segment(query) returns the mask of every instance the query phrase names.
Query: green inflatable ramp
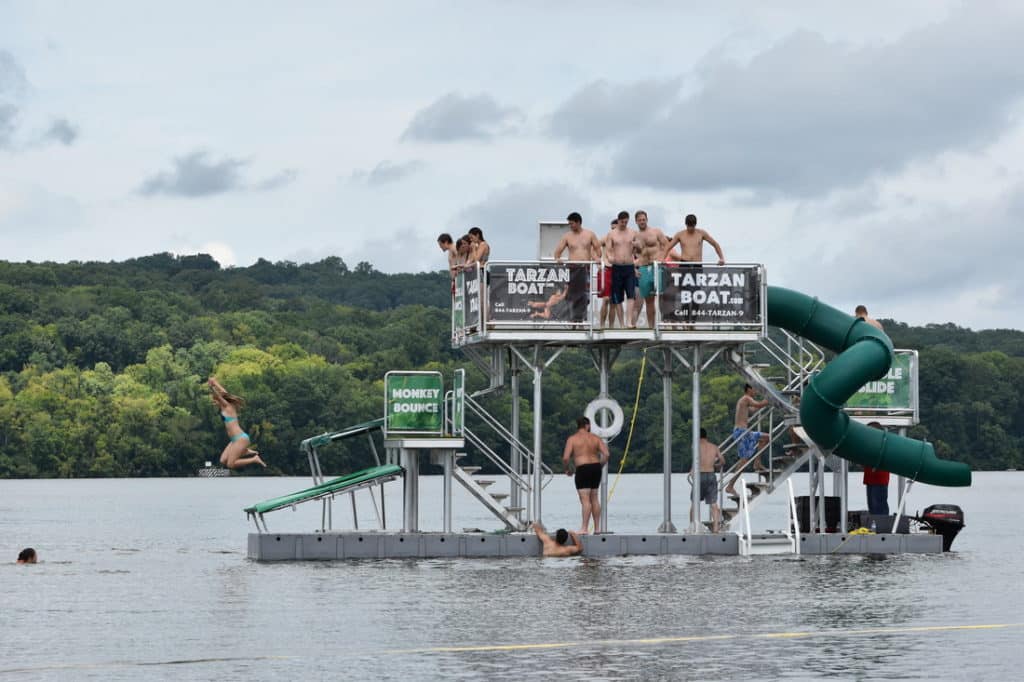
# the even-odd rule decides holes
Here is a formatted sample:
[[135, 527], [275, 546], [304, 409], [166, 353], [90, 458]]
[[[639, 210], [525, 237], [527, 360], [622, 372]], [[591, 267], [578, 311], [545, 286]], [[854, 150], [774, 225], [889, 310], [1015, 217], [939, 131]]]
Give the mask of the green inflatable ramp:
[[404, 474], [404, 469], [396, 465], [382, 465], [354, 472], [325, 482], [319, 485], [300, 491], [261, 502], [244, 509], [247, 515], [262, 515], [269, 512], [337, 494], [375, 482], [386, 482]]
[[822, 372], [814, 376], [803, 393], [800, 408], [801, 423], [811, 439], [823, 449], [860, 464], [882, 469], [913, 480], [940, 486], [970, 486], [971, 472], [967, 464], [938, 459], [931, 444], [868, 427], [851, 419], [843, 409], [844, 404], [865, 383], [883, 378], [892, 364], [893, 344], [884, 332], [863, 321], [804, 294], [780, 287], [769, 286], [767, 301], [768, 323], [788, 330], [839, 354]]

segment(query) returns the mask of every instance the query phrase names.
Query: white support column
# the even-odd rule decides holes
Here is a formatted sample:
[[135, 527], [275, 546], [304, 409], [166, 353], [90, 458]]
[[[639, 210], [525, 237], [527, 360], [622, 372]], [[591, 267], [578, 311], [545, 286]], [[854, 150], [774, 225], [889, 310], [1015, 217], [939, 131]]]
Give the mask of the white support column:
[[452, 509], [453, 487], [453, 471], [455, 455], [455, 450], [451, 450], [442, 452], [443, 462], [443, 502], [444, 506], [443, 515], [443, 528], [445, 533], [450, 533], [452, 530]]
[[671, 520], [671, 487], [672, 463], [672, 352], [666, 348], [663, 352], [663, 366], [661, 371], [663, 388], [663, 521], [657, 530], [661, 533], [675, 533], [676, 529]]
[[403, 493], [403, 532], [418, 532], [418, 489], [419, 451], [410, 449], [400, 448], [400, 464], [405, 469]]
[[701, 407], [700, 403], [701, 393], [701, 375], [702, 371], [701, 344], [695, 344], [693, 350], [692, 375], [692, 427], [691, 431], [692, 447], [692, 456], [691, 473], [693, 482], [691, 494], [691, 521], [690, 528], [693, 533], [703, 532], [704, 528], [701, 522], [700, 511], [700, 437]]
[[533, 436], [534, 459], [533, 472], [534, 476], [533, 485], [533, 522], [542, 523], [542, 495], [543, 473], [542, 450], [542, 381], [543, 365], [541, 364], [540, 347], [536, 345], [534, 354], [533, 371], [534, 390], [533, 401]]
[[[606, 532], [608, 527], [607, 520], [608, 508], [608, 467], [607, 462], [602, 468], [602, 476], [600, 488], [600, 494], [601, 512], [599, 520], [595, 520], [596, 532]], [[609, 350], [607, 346], [600, 346], [599, 351], [599, 399], [605, 399], [609, 397], [608, 389], [609, 381]], [[608, 426], [608, 416], [602, 409], [597, 415], [602, 428]]]
[[[510, 390], [512, 399], [510, 432], [515, 442], [519, 442], [520, 437], [519, 372], [520, 374], [519, 359], [513, 352], [510, 359]], [[523, 473], [523, 468], [520, 449], [512, 443], [510, 457], [511, 467], [517, 476]], [[521, 490], [515, 480], [510, 477], [510, 505], [514, 507], [521, 507]]]

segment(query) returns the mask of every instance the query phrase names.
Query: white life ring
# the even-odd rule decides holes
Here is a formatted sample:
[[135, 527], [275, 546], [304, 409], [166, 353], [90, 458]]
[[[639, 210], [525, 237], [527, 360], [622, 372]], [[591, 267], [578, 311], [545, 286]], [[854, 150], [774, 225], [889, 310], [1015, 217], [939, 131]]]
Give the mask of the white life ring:
[[[590, 432], [603, 439], [611, 439], [615, 437], [621, 432], [624, 422], [624, 414], [618, 402], [611, 398], [599, 398], [590, 402], [586, 408], [584, 414], [590, 421]], [[597, 412], [608, 409], [612, 415], [612, 422], [610, 426], [601, 427], [596, 420]]]

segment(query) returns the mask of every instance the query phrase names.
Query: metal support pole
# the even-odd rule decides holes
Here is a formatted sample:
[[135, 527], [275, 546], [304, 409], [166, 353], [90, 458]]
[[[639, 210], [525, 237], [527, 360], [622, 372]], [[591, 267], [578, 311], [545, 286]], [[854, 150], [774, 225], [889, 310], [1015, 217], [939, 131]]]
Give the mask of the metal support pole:
[[452, 509], [453, 487], [453, 470], [455, 451], [453, 450], [443, 451], [443, 480], [444, 484], [443, 497], [443, 528], [445, 533], [450, 533], [452, 529]]
[[[901, 476], [897, 476], [897, 506], [902, 507], [903, 503], [903, 499], [907, 489], [907, 482], [905, 478]], [[907, 431], [907, 427], [900, 427], [899, 432], [900, 436], [906, 437]]]
[[807, 520], [809, 532], [814, 534], [817, 516], [816, 512], [817, 504], [817, 500], [816, 493], [817, 489], [818, 467], [817, 465], [818, 455], [814, 454], [808, 462], [808, 513]]
[[824, 532], [827, 527], [826, 521], [825, 496], [825, 459], [823, 457], [818, 459], [819, 474], [818, 479], [818, 493], [819, 497], [818, 512], [818, 527], [820, 532]]
[[[608, 467], [607, 462], [602, 468], [602, 476], [600, 488], [600, 494], [601, 512], [599, 520], [595, 519], [595, 532], [607, 532], [608, 496]], [[599, 398], [604, 399], [608, 397], [609, 372], [609, 350], [607, 346], [601, 346], [599, 350]], [[608, 415], [603, 411], [599, 411], [598, 418], [601, 427], [608, 426]]]
[[839, 478], [841, 489], [839, 494], [840, 498], [840, 532], [845, 534], [848, 530], [848, 513], [849, 461], [842, 457], [840, 467]]
[[418, 451], [401, 448], [400, 453], [401, 464], [405, 470], [403, 497], [404, 508], [403, 513], [403, 532], [418, 532], [418, 486], [419, 456]]
[[533, 437], [534, 458], [533, 473], [534, 477], [533, 484], [533, 522], [542, 523], [542, 494], [543, 474], [542, 451], [542, 375], [544, 366], [541, 362], [540, 347], [536, 345], [533, 366], [534, 395], [533, 400]]
[[670, 350], [664, 349], [663, 354], [662, 382], [663, 386], [663, 521], [657, 530], [661, 533], [675, 533], [676, 529], [671, 520], [672, 433], [672, 355]]
[[[511, 467], [517, 476], [523, 473], [522, 468], [521, 453], [517, 445], [519, 441], [520, 419], [519, 390], [519, 361], [517, 356], [512, 352], [510, 362], [510, 389], [512, 398], [511, 411], [511, 427], [510, 431], [514, 441], [511, 446]], [[510, 503], [512, 507], [521, 507], [521, 490], [515, 479], [510, 477]]]
[[693, 483], [691, 493], [691, 533], [703, 532], [704, 528], [701, 522], [700, 495], [700, 444], [701, 410], [700, 400], [701, 396], [701, 344], [695, 344], [693, 350], [692, 381], [692, 426], [691, 430], [692, 456], [691, 474]]

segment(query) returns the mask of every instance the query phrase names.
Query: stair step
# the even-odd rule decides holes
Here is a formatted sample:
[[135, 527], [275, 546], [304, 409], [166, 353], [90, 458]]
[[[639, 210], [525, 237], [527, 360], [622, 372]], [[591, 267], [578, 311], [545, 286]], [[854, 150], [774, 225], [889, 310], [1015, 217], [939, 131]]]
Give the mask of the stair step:
[[506, 511], [512, 513], [516, 513], [524, 511], [526, 507], [518, 506], [505, 506]]
[[788, 443], [783, 445], [783, 450], [787, 451], [795, 449], [804, 449], [808, 448], [808, 445], [801, 443]]
[[456, 460], [457, 459], [468, 456], [467, 455], [467, 453], [463, 452], [456, 452], [454, 456]]
[[476, 484], [481, 487], [485, 488], [495, 483], [495, 480], [491, 479], [473, 479]]
[[491, 497], [495, 500], [499, 502], [509, 497], [509, 493], [490, 493]]
[[471, 475], [474, 474], [483, 468], [479, 466], [464, 466], [460, 468], [462, 468], [466, 473]]

